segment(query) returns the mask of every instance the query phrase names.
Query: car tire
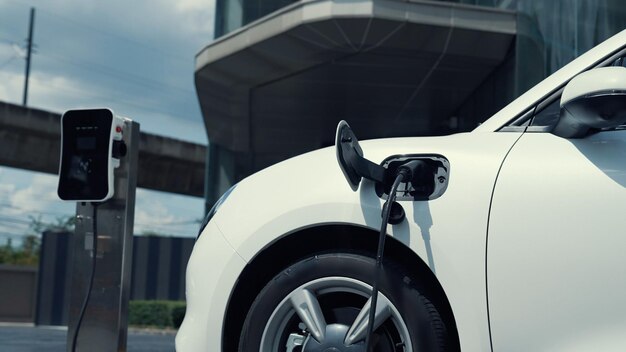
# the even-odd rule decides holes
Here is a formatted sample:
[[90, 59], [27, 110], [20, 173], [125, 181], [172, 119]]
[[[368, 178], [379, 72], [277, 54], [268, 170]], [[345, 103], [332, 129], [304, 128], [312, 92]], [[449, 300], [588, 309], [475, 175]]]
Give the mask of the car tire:
[[[364, 330], [368, 309], [364, 308], [371, 294], [371, 285], [375, 272], [375, 260], [365, 255], [346, 253], [329, 253], [306, 258], [288, 267], [273, 278], [258, 295], [249, 310], [242, 329], [239, 344], [239, 352], [257, 352], [364, 351]], [[380, 279], [376, 321], [380, 321], [372, 337], [373, 352], [385, 352], [446, 351], [447, 329], [437, 309], [418, 287], [417, 281], [409, 275], [407, 271], [391, 262], [385, 261]], [[344, 344], [348, 335], [352, 338], [351, 343]]]

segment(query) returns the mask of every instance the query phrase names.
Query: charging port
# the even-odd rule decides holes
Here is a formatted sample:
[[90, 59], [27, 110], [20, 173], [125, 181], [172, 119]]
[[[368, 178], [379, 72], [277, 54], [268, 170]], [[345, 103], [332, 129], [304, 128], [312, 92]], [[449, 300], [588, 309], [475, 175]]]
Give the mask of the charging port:
[[[417, 170], [411, 179], [401, 183], [397, 190], [396, 197], [397, 200], [408, 200], [412, 201], [436, 199], [444, 193], [448, 184], [450, 168], [448, 160], [444, 157], [440, 155], [409, 155], [393, 156], [389, 157], [383, 161], [382, 166], [389, 171], [385, 174], [391, 177], [396, 174], [398, 168], [412, 161], [418, 161], [420, 164]], [[385, 180], [385, 182], [376, 184], [376, 192], [380, 198], [387, 199], [390, 190], [390, 186], [393, 180]]]

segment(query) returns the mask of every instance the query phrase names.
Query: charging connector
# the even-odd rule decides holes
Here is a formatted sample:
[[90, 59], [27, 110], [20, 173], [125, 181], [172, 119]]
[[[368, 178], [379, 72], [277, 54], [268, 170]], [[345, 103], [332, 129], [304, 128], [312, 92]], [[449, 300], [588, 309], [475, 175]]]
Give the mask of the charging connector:
[[382, 213], [382, 222], [379, 236], [376, 260], [375, 277], [373, 282], [370, 308], [365, 346], [366, 352], [370, 352], [371, 335], [372, 337], [378, 294], [378, 288], [380, 279], [380, 275], [382, 271], [382, 264], [387, 228], [390, 218], [391, 211], [395, 201], [398, 188], [402, 182], [410, 182], [414, 176], [422, 166], [423, 162], [415, 160], [406, 163], [398, 168], [396, 175], [387, 199], [383, 206]]
[[422, 160], [411, 160], [398, 167], [397, 175], [404, 174], [403, 182], [412, 182], [417, 176], [422, 174], [422, 170], [426, 167], [426, 163]]
[[396, 202], [400, 185], [406, 183], [407, 187], [399, 192], [405, 193], [399, 197], [404, 200], [428, 200], [438, 198], [446, 190], [449, 165], [447, 159], [439, 155], [422, 155], [394, 156], [387, 159], [380, 166], [366, 159], [354, 133], [346, 121], [340, 121], [337, 128], [335, 141], [337, 161], [352, 190], [357, 191], [362, 178], [368, 179], [375, 182], [376, 193], [382, 197], [386, 192], [388, 196], [382, 210], [382, 221], [379, 236], [372, 292], [367, 324], [367, 331], [365, 343], [365, 352], [371, 352], [371, 344], [378, 294], [378, 289], [382, 268], [387, 224], [400, 224], [406, 217], [402, 206]]

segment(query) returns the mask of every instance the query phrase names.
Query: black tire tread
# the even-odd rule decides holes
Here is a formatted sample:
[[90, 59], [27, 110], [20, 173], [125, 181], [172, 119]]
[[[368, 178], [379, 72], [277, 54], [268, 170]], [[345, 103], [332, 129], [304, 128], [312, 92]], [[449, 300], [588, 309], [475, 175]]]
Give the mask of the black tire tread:
[[[305, 258], [278, 273], [259, 293], [250, 308], [243, 325], [240, 337], [238, 352], [252, 352], [243, 348], [248, 344], [247, 340], [251, 337], [249, 333], [254, 324], [252, 311], [253, 313], [259, 309], [265, 309], [268, 303], [266, 302], [266, 295], [270, 294], [285, 281], [290, 279], [294, 275], [301, 274], [302, 269], [316, 266], [314, 261], [329, 257], [344, 258], [348, 258], [367, 261], [368, 265], [372, 265], [373, 261], [372, 256], [361, 253], [354, 253], [351, 251], [335, 251], [327, 253], [323, 253]], [[449, 343], [448, 329], [437, 308], [422, 292], [428, 292], [425, 288], [420, 287], [420, 283], [409, 275], [407, 270], [401, 266], [389, 260], [385, 260], [383, 266], [384, 270], [395, 273], [400, 280], [399, 284], [407, 287], [414, 292], [421, 305], [421, 309], [428, 317], [430, 324], [433, 341], [429, 345], [428, 350], [441, 352], [448, 351]]]

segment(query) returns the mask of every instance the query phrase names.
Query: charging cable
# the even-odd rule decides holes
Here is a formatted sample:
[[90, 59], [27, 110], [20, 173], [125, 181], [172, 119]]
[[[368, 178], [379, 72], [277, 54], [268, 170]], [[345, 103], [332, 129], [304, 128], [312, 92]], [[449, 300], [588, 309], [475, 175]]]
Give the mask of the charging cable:
[[400, 184], [406, 182], [410, 182], [423, 166], [425, 162], [418, 160], [414, 160], [398, 167], [396, 177], [392, 185], [386, 202], [384, 203], [382, 211], [382, 222], [379, 237], [377, 252], [375, 274], [372, 290], [371, 301], [368, 319], [367, 333], [365, 343], [365, 351], [370, 352], [370, 345], [373, 332], [375, 315], [378, 295], [378, 289], [380, 277], [382, 270], [382, 265], [387, 226], [389, 221], [392, 206], [396, 199], [397, 190]]
[[93, 236], [92, 263], [90, 276], [86, 295], [81, 308], [78, 321], [75, 329], [73, 335], [72, 340], [71, 351], [75, 352], [77, 339], [79, 332], [92, 291], [95, 274], [97, 254], [97, 209], [98, 203], [91, 203], [93, 211], [92, 218], [92, 232]]

